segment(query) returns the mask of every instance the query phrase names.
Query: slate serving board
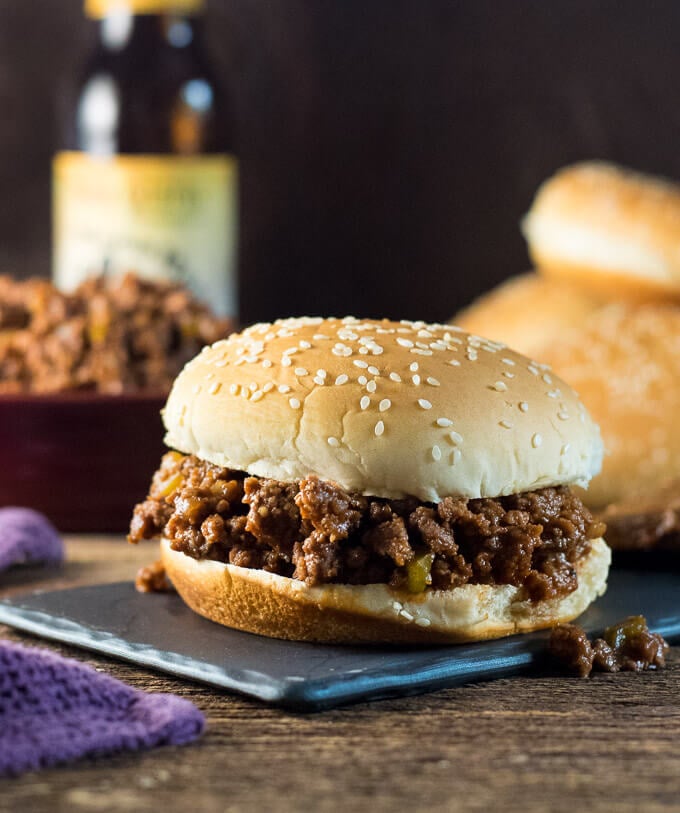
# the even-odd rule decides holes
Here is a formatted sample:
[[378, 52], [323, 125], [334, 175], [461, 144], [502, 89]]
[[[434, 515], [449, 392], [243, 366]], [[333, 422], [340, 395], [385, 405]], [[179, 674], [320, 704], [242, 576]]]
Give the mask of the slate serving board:
[[[176, 594], [137, 594], [131, 581], [43, 593], [36, 593], [0, 601], [0, 622], [21, 630], [243, 694], [297, 711], [317, 711], [348, 703], [418, 693], [472, 682], [514, 675], [539, 666], [544, 659], [548, 632], [540, 632], [472, 645], [368, 648], [329, 646], [279, 641], [226, 629], [189, 611]], [[628, 615], [644, 613], [652, 630], [662, 633], [667, 639], [680, 638], [680, 573], [647, 573], [620, 571], [611, 574], [609, 591], [578, 621], [592, 634]]]

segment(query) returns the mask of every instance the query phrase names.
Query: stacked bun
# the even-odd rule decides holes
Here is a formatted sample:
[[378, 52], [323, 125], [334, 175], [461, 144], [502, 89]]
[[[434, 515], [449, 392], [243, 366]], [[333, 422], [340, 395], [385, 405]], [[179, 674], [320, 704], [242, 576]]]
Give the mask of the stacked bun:
[[533, 263], [544, 275], [579, 283], [585, 290], [594, 290], [606, 296], [627, 297], [636, 300], [663, 300], [680, 297], [680, 185], [598, 162], [580, 164], [562, 170], [542, 185], [522, 225]]
[[544, 183], [522, 225], [537, 271], [510, 280], [460, 313], [455, 321], [469, 331], [482, 331], [496, 339], [512, 341], [514, 346], [549, 364], [578, 391], [601, 428], [606, 451], [602, 472], [593, 482], [585, 500], [597, 508], [642, 493], [652, 497], [674, 478], [680, 478], [680, 435], [674, 427], [680, 406], [680, 186], [601, 163], [588, 163], [566, 168]]

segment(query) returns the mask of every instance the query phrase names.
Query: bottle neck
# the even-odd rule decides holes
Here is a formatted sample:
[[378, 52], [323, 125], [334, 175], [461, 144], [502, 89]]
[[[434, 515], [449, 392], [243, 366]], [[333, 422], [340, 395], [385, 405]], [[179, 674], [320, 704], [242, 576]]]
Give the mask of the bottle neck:
[[100, 46], [107, 51], [116, 52], [136, 48], [153, 49], [165, 48], [178, 49], [190, 49], [200, 44], [203, 34], [203, 21], [200, 16], [169, 12], [162, 12], [150, 14], [133, 14], [127, 11], [118, 11], [101, 17], [99, 25], [99, 34]]

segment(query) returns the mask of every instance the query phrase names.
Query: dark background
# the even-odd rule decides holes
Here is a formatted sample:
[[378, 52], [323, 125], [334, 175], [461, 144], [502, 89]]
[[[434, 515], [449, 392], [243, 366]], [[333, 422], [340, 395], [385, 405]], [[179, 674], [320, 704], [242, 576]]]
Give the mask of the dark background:
[[[208, 3], [208, 32], [212, 55], [235, 106], [242, 171], [242, 318], [246, 321], [296, 313], [383, 315], [444, 320], [477, 293], [529, 265], [518, 223], [539, 183], [561, 165], [584, 158], [603, 158], [680, 178], [680, 4], [675, 0], [318, 0], [214, 0]], [[95, 26], [83, 18], [81, 0], [0, 0], [0, 271], [24, 275], [49, 273], [51, 155], [60, 142], [60, 118], [69, 84], [95, 35]]]

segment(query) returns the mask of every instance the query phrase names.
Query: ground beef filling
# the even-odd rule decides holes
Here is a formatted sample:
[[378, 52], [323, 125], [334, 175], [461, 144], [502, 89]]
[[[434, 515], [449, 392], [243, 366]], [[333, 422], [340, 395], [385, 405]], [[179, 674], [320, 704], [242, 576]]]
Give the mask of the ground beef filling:
[[567, 624], [559, 625], [553, 629], [549, 642], [549, 654], [567, 670], [583, 677], [589, 676], [592, 671], [611, 672], [628, 671], [639, 672], [664, 668], [665, 658], [670, 650], [669, 646], [660, 634], [653, 633], [648, 629], [645, 618], [641, 616], [632, 616], [606, 629], [603, 638], [597, 638], [591, 643], [585, 631], [577, 625]]
[[291, 483], [255, 477], [210, 464], [197, 458], [172, 452], [165, 455], [152, 483], [148, 499], [135, 507], [129, 538], [132, 543], [162, 535], [170, 541], [172, 548], [196, 559], [210, 559], [296, 578], [310, 585], [333, 583], [356, 584], [383, 583], [417, 592], [428, 588], [449, 589], [466, 583], [523, 585], [529, 598], [536, 601], [565, 596], [578, 586], [575, 563], [590, 550], [590, 540], [602, 536], [604, 528], [568, 487], [547, 488], [495, 499], [464, 499], [450, 497], [435, 505], [412, 499], [386, 500], [349, 493], [335, 484], [313, 476]]

